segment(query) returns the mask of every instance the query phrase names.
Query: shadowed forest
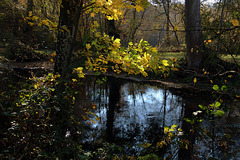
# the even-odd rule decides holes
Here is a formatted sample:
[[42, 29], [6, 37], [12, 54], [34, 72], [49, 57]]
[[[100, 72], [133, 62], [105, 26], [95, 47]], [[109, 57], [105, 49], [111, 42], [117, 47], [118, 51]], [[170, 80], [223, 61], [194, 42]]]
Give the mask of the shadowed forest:
[[125, 160], [209, 160], [228, 159], [235, 160], [240, 159], [240, 17], [240, 2], [236, 0], [219, 0], [212, 2], [205, 0], [188, 0], [182, 1], [172, 0], [22, 0], [1, 0], [0, 5], [0, 136], [0, 159], [23, 160], [33, 159], [76, 160], [88, 159]]

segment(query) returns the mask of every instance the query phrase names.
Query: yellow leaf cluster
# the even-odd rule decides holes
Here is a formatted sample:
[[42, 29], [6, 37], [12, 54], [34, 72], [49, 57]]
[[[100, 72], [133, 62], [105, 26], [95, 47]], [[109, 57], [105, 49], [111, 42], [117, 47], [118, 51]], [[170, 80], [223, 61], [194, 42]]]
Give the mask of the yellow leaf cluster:
[[237, 19], [233, 19], [229, 21], [234, 25], [232, 26], [239, 26], [239, 21]]

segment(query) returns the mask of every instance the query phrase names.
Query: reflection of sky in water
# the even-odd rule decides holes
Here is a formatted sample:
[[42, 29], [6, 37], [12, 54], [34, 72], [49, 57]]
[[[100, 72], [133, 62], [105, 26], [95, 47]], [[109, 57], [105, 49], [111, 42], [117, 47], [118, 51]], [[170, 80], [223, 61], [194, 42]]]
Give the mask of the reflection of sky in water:
[[[147, 85], [139, 85], [135, 83], [128, 83], [123, 85], [121, 89], [121, 96], [120, 101], [118, 105], [115, 109], [114, 117], [113, 130], [113, 137], [117, 138], [126, 139], [130, 139], [135, 141], [139, 141], [150, 140], [154, 134], [158, 134], [162, 132], [164, 126], [170, 126], [174, 124], [180, 124], [180, 120], [182, 115], [183, 115], [182, 111], [181, 98], [177, 96], [171, 94], [169, 91]], [[101, 124], [93, 124], [91, 128], [95, 128], [97, 133], [101, 135], [101, 131], [105, 132], [107, 123], [107, 115], [108, 107], [106, 103], [106, 99], [103, 95], [101, 98], [101, 106], [96, 110], [96, 114], [101, 118]], [[96, 100], [95, 98], [95, 103], [99, 103], [99, 98]]]
[[[154, 140], [153, 136], [161, 135], [164, 126], [170, 126], [174, 124], [181, 126], [184, 114], [183, 104], [181, 96], [173, 95], [170, 91], [159, 88], [153, 86], [134, 83], [126, 83], [121, 88], [121, 96], [120, 101], [114, 111], [113, 132], [113, 136], [114, 140], [127, 141], [136, 144], [146, 141], [150, 142]], [[238, 159], [240, 156], [239, 148], [240, 144], [239, 140], [240, 136], [239, 132], [240, 128], [240, 123], [235, 123], [237, 122], [230, 119], [228, 123], [223, 119], [213, 126], [212, 126], [210, 122], [204, 121], [201, 125], [210, 132], [212, 132], [214, 127], [215, 141], [203, 135], [198, 137], [196, 137], [194, 154], [196, 154], [203, 159], [210, 156], [215, 156], [221, 159], [227, 156], [230, 159]], [[101, 119], [101, 123], [92, 124], [88, 136], [87, 141], [95, 140], [106, 134], [107, 128], [108, 105], [109, 97], [105, 95], [110, 94], [108, 89], [103, 90], [90, 88], [87, 94], [92, 94], [91, 101], [97, 104], [98, 106], [95, 112]], [[233, 136], [228, 147], [230, 155], [223, 154], [219, 148], [219, 144], [226, 133]], [[176, 151], [177, 147], [171, 146], [171, 150]]]

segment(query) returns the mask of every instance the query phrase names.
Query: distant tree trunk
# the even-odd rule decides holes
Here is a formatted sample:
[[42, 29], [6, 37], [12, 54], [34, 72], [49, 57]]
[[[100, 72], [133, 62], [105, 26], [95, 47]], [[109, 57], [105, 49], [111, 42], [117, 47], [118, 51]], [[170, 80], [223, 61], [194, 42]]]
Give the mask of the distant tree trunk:
[[170, 46], [170, 34], [169, 30], [170, 26], [170, 2], [169, 1], [171, 0], [167, 0], [167, 19], [166, 30], [167, 34], [166, 32], [167, 36], [167, 46]]
[[72, 54], [73, 49], [76, 37], [79, 20], [82, 11], [83, 1], [84, 0], [62, 0], [62, 4], [61, 4], [59, 21], [58, 32], [58, 37], [56, 49], [56, 53], [54, 69], [55, 74], [61, 74], [62, 76], [66, 73], [65, 72], [69, 65]]
[[[19, 21], [19, 19], [17, 15], [15, 13], [13, 18], [14, 22], [13, 35], [16, 37], [18, 37]], [[18, 0], [13, 0], [13, 3], [15, 3], [15, 5], [18, 5]], [[15, 6], [14, 8], [14, 12], [16, 13], [17, 12], [17, 8]]]
[[27, 3], [27, 8], [28, 14], [31, 10], [33, 12], [34, 3], [33, 0], [28, 0]]
[[200, 0], [185, 0], [185, 23], [186, 35], [187, 53], [188, 67], [191, 68], [198, 68], [201, 66], [203, 58], [203, 54], [201, 50], [202, 46], [202, 37], [201, 26], [200, 7]]
[[115, 25], [115, 20], [110, 20], [106, 19], [106, 31], [109, 36], [114, 36], [115, 38], [119, 38], [120, 37], [118, 33], [117, 32]]
[[131, 19], [130, 26], [130, 30], [128, 42], [136, 42], [134, 41], [136, 33], [138, 29], [142, 24], [145, 13], [145, 10], [143, 11], [141, 16], [139, 20], [137, 20], [137, 13], [136, 9], [133, 9], [133, 18]]

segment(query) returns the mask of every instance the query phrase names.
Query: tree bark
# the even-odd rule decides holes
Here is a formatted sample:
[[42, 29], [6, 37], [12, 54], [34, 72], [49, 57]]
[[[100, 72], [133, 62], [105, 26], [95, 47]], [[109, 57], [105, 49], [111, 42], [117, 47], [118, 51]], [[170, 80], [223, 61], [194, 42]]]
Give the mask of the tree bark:
[[202, 50], [201, 52], [202, 44], [202, 37], [201, 26], [200, 7], [200, 0], [185, 0], [185, 23], [186, 37], [187, 53], [188, 67], [191, 68], [198, 68], [202, 65], [203, 55]]
[[69, 65], [72, 54], [73, 49], [75, 40], [80, 16], [82, 11], [83, 1], [84, 0], [62, 0], [62, 4], [61, 4], [59, 21], [58, 32], [58, 39], [56, 49], [56, 53], [54, 69], [54, 73], [57, 74], [64, 76], [67, 69]]
[[108, 35], [112, 37], [113, 35], [114, 37], [115, 38], [120, 38], [119, 34], [117, 32], [115, 25], [115, 20], [110, 20], [106, 19], [106, 31]]

